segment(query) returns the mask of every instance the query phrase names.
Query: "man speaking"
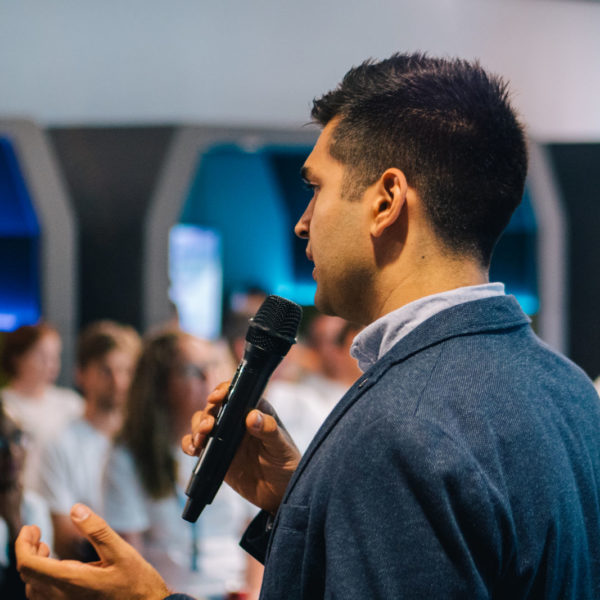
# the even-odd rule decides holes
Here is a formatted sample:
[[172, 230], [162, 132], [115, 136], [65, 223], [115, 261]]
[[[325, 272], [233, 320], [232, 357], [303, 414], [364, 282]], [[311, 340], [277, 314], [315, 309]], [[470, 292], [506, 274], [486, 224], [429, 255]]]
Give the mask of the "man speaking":
[[[247, 415], [247, 434], [226, 477], [228, 483], [263, 510], [251, 524], [241, 544], [265, 565], [261, 599], [376, 598], [524, 599], [529, 598], [591, 599], [600, 597], [600, 408], [597, 393], [582, 371], [538, 340], [513, 296], [505, 296], [502, 284], [487, 281], [493, 247], [522, 197], [527, 162], [524, 133], [509, 103], [506, 85], [473, 62], [399, 54], [380, 62], [367, 62], [349, 71], [340, 85], [314, 103], [312, 116], [324, 128], [302, 171], [314, 195], [296, 226], [296, 234], [307, 240], [307, 256], [314, 264], [317, 308], [366, 326], [351, 348], [364, 373], [333, 410], [302, 458], [266, 404]], [[44, 557], [35, 529], [24, 528], [17, 545], [20, 569], [33, 597], [165, 598], [159, 577], [133, 553], [95, 516], [79, 506], [79, 526], [98, 547], [102, 563], [95, 567], [54, 562]], [[191, 434], [181, 442], [186, 451], [198, 454], [213, 426], [215, 413], [227, 392], [224, 384], [211, 395], [207, 409], [195, 416]], [[123, 575], [138, 559], [145, 575], [124, 588]]]

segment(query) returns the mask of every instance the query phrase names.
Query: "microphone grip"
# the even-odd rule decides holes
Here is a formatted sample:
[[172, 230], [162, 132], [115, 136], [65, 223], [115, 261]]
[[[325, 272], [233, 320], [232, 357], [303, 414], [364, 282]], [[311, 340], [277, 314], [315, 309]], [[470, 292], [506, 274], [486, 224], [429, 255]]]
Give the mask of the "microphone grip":
[[230, 386], [227, 397], [220, 408], [212, 433], [197, 462], [186, 490], [188, 498], [181, 518], [194, 523], [206, 505], [211, 503], [221, 485], [246, 431], [245, 419], [248, 413], [257, 405], [271, 375], [283, 357], [269, 353], [256, 346], [248, 344], [244, 359], [240, 364]]

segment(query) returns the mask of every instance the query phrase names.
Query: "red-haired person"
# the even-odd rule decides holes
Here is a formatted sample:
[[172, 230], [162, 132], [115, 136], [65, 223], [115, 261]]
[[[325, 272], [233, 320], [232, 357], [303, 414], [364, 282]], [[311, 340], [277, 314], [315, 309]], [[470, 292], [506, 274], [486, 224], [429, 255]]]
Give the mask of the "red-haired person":
[[75, 391], [54, 385], [60, 370], [60, 359], [62, 346], [59, 332], [52, 326], [44, 322], [33, 325], [26, 325], [6, 334], [4, 338], [1, 360], [2, 369], [8, 377], [8, 383], [0, 392], [7, 413], [21, 425], [28, 436], [28, 460], [25, 468], [24, 483], [26, 488], [35, 488], [42, 449], [49, 440], [69, 422], [83, 412], [83, 400]]

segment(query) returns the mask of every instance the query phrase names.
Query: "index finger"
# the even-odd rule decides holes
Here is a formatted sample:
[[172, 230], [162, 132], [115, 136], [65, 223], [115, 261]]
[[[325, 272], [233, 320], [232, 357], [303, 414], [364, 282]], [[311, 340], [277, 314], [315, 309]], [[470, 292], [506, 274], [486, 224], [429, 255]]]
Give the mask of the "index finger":
[[215, 408], [216, 408], [218, 413], [218, 409], [227, 395], [231, 382], [231, 380], [222, 382], [216, 386], [212, 392], [207, 396], [207, 406], [206, 410], [212, 415]]
[[23, 526], [20, 531], [15, 542], [15, 549], [18, 558], [20, 555], [25, 556], [31, 554], [36, 556], [41, 539], [41, 530], [36, 525], [31, 525], [27, 526]]
[[15, 552], [17, 560], [17, 567], [24, 580], [32, 578], [36, 580], [40, 578], [45, 579], [49, 577], [53, 579], [56, 574], [61, 572], [61, 561], [47, 557], [44, 552], [39, 553], [42, 546], [41, 541], [41, 530], [36, 526], [23, 526], [15, 542]]
[[210, 429], [207, 428], [207, 424], [213, 425], [229, 389], [230, 383], [228, 380], [219, 384], [207, 397], [207, 402], [204, 409], [196, 412], [192, 417], [191, 424], [192, 435], [199, 432], [203, 434], [210, 433]]
[[191, 422], [191, 433], [184, 435], [181, 441], [181, 449], [187, 454], [193, 456], [198, 456], [208, 439], [214, 427], [217, 416], [230, 387], [230, 382], [226, 381], [219, 384], [207, 397], [207, 403], [204, 409], [196, 412], [192, 417]]
[[34, 526], [24, 526], [21, 530], [17, 539], [15, 542], [15, 553], [18, 550], [19, 555], [24, 556], [31, 555], [35, 556], [48, 557], [50, 554], [50, 549], [48, 545], [41, 540], [41, 531], [37, 526], [33, 525]]

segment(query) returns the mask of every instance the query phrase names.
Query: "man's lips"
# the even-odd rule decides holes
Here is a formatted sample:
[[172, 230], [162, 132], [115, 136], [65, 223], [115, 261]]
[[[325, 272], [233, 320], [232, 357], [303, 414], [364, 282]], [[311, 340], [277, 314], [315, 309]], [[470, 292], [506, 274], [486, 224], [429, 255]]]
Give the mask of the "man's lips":
[[[314, 260], [312, 254], [312, 253], [309, 247], [307, 247], [306, 252], [307, 259], [314, 264]], [[313, 279], [316, 281], [316, 265], [313, 269], [312, 274]]]

